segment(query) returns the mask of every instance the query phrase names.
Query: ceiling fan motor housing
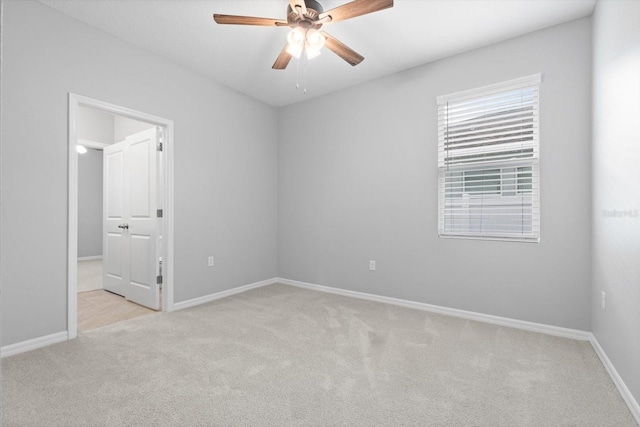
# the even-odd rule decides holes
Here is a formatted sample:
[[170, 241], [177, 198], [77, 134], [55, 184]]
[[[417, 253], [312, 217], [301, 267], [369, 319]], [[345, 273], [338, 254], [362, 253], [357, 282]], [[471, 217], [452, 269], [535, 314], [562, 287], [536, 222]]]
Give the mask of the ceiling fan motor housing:
[[352, 0], [325, 12], [321, 4], [315, 0], [288, 0], [286, 20], [247, 16], [216, 14], [212, 15], [218, 24], [227, 24], [281, 27], [288, 26], [292, 29], [287, 37], [288, 41], [273, 65], [273, 69], [282, 70], [286, 68], [292, 57], [298, 57], [305, 50], [309, 58], [315, 57], [324, 46], [354, 67], [363, 61], [364, 57], [327, 33], [318, 31], [323, 25], [342, 21], [393, 7], [395, 0]]
[[314, 0], [304, 0], [306, 8], [306, 13], [302, 14], [302, 15], [292, 9], [290, 5], [287, 8], [287, 21], [291, 27], [299, 26], [306, 29], [313, 28], [319, 29], [322, 25], [322, 23], [315, 22], [319, 19], [319, 16], [324, 10], [320, 3]]

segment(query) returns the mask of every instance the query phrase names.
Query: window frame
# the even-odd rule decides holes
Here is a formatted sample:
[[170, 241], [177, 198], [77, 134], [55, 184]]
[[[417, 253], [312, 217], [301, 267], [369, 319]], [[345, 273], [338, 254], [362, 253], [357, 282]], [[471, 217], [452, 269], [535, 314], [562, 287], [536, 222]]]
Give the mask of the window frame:
[[[490, 240], [539, 243], [541, 234], [541, 224], [540, 195], [541, 191], [540, 174], [540, 85], [542, 81], [542, 74], [535, 74], [520, 78], [437, 97], [438, 160], [438, 234], [439, 238], [481, 240]], [[531, 137], [527, 139], [532, 148], [530, 154], [519, 158], [495, 160], [504, 149], [498, 144], [488, 144], [489, 148], [487, 152], [497, 157], [483, 162], [478, 154], [470, 164], [457, 164], [449, 158], [451, 142], [448, 136], [450, 103], [455, 106], [457, 102], [482, 105], [484, 99], [492, 96], [509, 98], [509, 91], [520, 90], [531, 87], [533, 94], [531, 119], [532, 123]], [[455, 192], [463, 196], [480, 198], [490, 196], [501, 202], [510, 197], [519, 198], [523, 201], [521, 209], [531, 204], [530, 224], [523, 219], [521, 225], [531, 227], [530, 233], [507, 231], [509, 218], [493, 230], [481, 230], [486, 225], [480, 224], [480, 231], [472, 231], [472, 215], [467, 216], [466, 231], [456, 231], [447, 223], [446, 214], [455, 208], [447, 191], [447, 186], [451, 187], [451, 181], [446, 180], [456, 173], [460, 173], [459, 189]], [[466, 192], [468, 181], [464, 174], [480, 171], [492, 171], [491, 177], [499, 175], [496, 192], [492, 192]], [[480, 187], [494, 187], [495, 180], [490, 178], [491, 185], [482, 184], [482, 180], [478, 180]], [[478, 132], [484, 132], [487, 128], [491, 134], [491, 127], [484, 127]], [[530, 202], [524, 203], [527, 195], [531, 195]], [[447, 113], [444, 119], [441, 113], [444, 108]], [[512, 178], [504, 178], [509, 174], [513, 174]], [[458, 150], [464, 154], [464, 148]], [[481, 202], [480, 209], [484, 209]]]

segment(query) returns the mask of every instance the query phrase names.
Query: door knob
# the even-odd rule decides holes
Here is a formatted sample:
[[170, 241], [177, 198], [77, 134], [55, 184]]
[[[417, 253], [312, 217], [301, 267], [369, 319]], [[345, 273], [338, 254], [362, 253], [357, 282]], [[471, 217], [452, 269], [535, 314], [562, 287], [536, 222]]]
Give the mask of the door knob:
[[126, 224], [122, 224], [118, 225], [118, 228], [124, 229], [128, 229], [129, 227], [129, 225], [125, 223]]

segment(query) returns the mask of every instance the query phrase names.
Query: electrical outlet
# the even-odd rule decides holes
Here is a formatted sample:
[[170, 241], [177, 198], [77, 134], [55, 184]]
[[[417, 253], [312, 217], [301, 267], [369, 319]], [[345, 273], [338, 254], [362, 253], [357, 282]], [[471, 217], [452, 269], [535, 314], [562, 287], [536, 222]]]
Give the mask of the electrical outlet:
[[371, 271], [375, 271], [376, 269], [376, 261], [374, 260], [370, 260], [369, 263], [369, 270]]
[[601, 306], [602, 310], [606, 310], [606, 295], [604, 291], [602, 291], [601, 294]]
[[214, 266], [214, 258], [213, 256], [209, 256], [208, 259], [208, 266], [210, 267]]

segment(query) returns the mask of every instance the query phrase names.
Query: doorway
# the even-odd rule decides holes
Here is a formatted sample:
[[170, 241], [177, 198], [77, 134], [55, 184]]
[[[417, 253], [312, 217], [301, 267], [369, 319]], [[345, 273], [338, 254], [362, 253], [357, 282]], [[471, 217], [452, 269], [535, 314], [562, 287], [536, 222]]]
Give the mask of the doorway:
[[[120, 310], [124, 319], [146, 314], [144, 306], [165, 311], [173, 311], [173, 126], [172, 121], [86, 97], [69, 93], [69, 194], [68, 339], [76, 338], [78, 330], [78, 291], [89, 290], [81, 294], [80, 306], [83, 311], [92, 304], [105, 304], [97, 310], [106, 314], [105, 319], [113, 319]], [[103, 163], [102, 173], [104, 178], [100, 203], [82, 198], [96, 199], [96, 195], [86, 191], [86, 165], [79, 163], [79, 147], [91, 154], [81, 159], [99, 156]], [[85, 211], [97, 208], [102, 211], [101, 217], [87, 221]], [[87, 231], [87, 222], [100, 222], [99, 236], [95, 223], [91, 230]], [[101, 326], [100, 319], [89, 323]], [[87, 122], [92, 124], [91, 130], [87, 128]], [[159, 296], [161, 286], [162, 290], [161, 304]], [[83, 280], [79, 288], [78, 277]], [[126, 298], [128, 306], [122, 304]], [[89, 283], [84, 283], [89, 275]]]

